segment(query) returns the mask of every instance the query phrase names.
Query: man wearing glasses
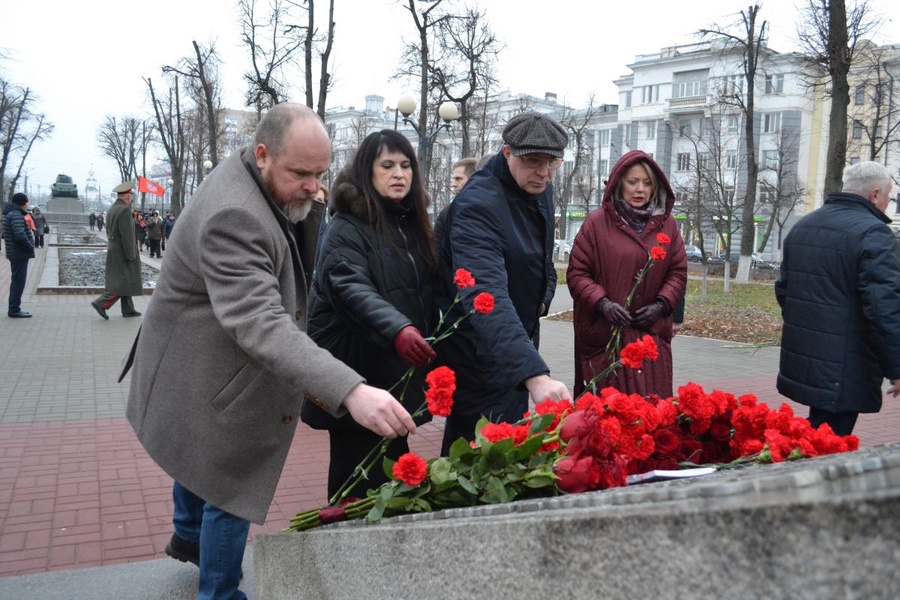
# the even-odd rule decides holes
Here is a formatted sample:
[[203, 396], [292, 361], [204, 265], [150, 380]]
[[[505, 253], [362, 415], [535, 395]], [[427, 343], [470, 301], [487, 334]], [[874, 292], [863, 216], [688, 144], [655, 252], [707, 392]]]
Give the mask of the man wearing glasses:
[[[437, 348], [438, 361], [456, 371], [456, 390], [453, 409], [446, 422], [442, 452], [445, 456], [457, 438], [474, 439], [475, 426], [481, 415], [495, 422], [515, 422], [527, 412], [529, 394], [536, 403], [549, 398], [556, 400], [572, 397], [565, 384], [549, 377], [549, 369], [534, 344], [538, 332], [539, 317], [546, 314], [556, 289], [556, 274], [552, 261], [555, 223], [551, 179], [561, 164], [568, 141], [566, 131], [550, 117], [533, 111], [512, 117], [503, 132], [504, 145], [465, 185], [448, 209], [445, 233], [440, 241], [436, 303], [448, 323], [454, 323], [460, 312], [469, 310], [476, 294], [488, 291], [496, 301], [492, 314], [474, 314]], [[462, 290], [462, 305], [452, 305], [458, 289], [453, 281], [457, 268], [472, 272], [476, 286]]]

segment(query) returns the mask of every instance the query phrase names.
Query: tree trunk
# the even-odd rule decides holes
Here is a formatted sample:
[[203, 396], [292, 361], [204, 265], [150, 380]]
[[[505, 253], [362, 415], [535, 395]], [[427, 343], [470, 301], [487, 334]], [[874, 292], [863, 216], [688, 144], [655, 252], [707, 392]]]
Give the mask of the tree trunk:
[[832, 87], [832, 101], [829, 122], [829, 134], [828, 149], [826, 153], [826, 169], [824, 187], [825, 195], [838, 192], [842, 189], [842, 175], [846, 159], [847, 135], [847, 115], [850, 97], [847, 78], [850, 66], [846, 9], [844, 0], [831, 0], [828, 5], [829, 28], [828, 33], [828, 50], [830, 54], [830, 72]]

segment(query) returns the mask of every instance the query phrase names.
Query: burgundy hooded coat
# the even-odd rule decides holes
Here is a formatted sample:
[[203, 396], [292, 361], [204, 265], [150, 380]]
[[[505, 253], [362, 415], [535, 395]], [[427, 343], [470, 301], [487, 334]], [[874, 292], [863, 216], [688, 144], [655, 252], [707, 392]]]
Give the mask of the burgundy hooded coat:
[[[647, 262], [650, 249], [657, 245], [657, 233], [666, 234], [670, 239], [665, 258], [654, 263], [637, 289], [628, 310], [632, 313], [662, 297], [669, 307], [668, 314], [653, 324], [650, 331], [639, 331], [627, 326], [622, 330], [622, 347], [649, 333], [657, 343], [659, 355], [656, 361], [645, 360], [642, 369], [619, 368], [615, 374], [597, 382], [597, 389], [612, 386], [625, 393], [657, 394], [664, 398], [673, 394], [673, 370], [671, 344], [673, 333], [671, 312], [685, 292], [687, 277], [687, 264], [683, 240], [671, 213], [676, 198], [662, 170], [650, 156], [640, 151], [631, 151], [623, 156], [614, 166], [604, 193], [601, 207], [589, 214], [574, 241], [567, 273], [567, 282], [574, 304], [575, 352], [575, 394], [580, 395], [586, 383], [604, 371], [611, 362], [606, 349], [613, 327], [595, 307], [604, 296], [623, 306], [639, 272]], [[642, 160], [652, 168], [657, 179], [656, 208], [641, 234], [623, 220], [616, 210], [613, 196], [621, 179], [629, 168]]]

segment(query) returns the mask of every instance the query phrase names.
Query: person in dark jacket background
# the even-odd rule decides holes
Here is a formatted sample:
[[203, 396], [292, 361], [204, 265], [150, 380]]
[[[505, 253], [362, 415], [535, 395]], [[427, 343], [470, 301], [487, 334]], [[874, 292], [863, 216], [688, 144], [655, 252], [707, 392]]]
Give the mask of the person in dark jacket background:
[[[423, 336], [431, 333], [431, 295], [436, 262], [432, 230], [427, 211], [427, 196], [418, 168], [415, 152], [406, 137], [391, 129], [370, 134], [360, 146], [352, 163], [345, 167], [337, 179], [331, 200], [333, 213], [319, 251], [309, 302], [309, 336], [320, 346], [362, 375], [370, 385], [388, 389], [401, 379], [410, 366], [418, 368], [406, 387], [402, 405], [412, 414], [423, 403], [425, 367], [436, 357], [434, 351]], [[304, 401], [300, 418], [313, 428], [329, 430], [330, 448], [328, 495], [330, 499], [382, 438], [346, 418], [335, 418], [311, 402]], [[364, 497], [366, 489], [380, 486], [387, 478], [378, 462], [365, 480], [349, 491], [351, 496]], [[409, 450], [406, 437], [397, 437], [388, 447], [386, 455], [395, 460]], [[400, 389], [393, 389], [394, 396], [400, 396]]]
[[451, 415], [446, 419], [442, 453], [446, 455], [456, 438], [474, 439], [474, 427], [482, 415], [495, 422], [519, 420], [527, 410], [529, 394], [536, 402], [549, 398], [556, 400], [572, 397], [566, 385], [549, 377], [550, 371], [534, 344], [541, 316], [547, 313], [556, 288], [556, 274], [552, 259], [555, 225], [551, 181], [553, 173], [561, 164], [569, 138], [562, 127], [546, 115], [530, 112], [513, 117], [503, 131], [504, 147], [475, 172], [453, 201], [447, 213], [445, 233], [440, 241], [438, 275], [435, 294], [436, 307], [447, 314], [458, 291], [453, 282], [456, 269], [470, 270], [477, 284], [462, 291], [462, 304], [446, 317], [452, 323], [460, 313], [469, 309], [476, 294], [486, 291], [495, 297], [495, 310], [489, 315], [477, 314], [466, 320], [454, 334], [441, 343], [439, 361], [455, 370], [457, 387]]
[[887, 223], [891, 221], [884, 213], [889, 203], [892, 181], [888, 170], [876, 162], [861, 162], [844, 169], [842, 192], [829, 195], [822, 207], [799, 220], [785, 238], [780, 277], [774, 286], [784, 321], [777, 389], [783, 395], [810, 408], [809, 421], [815, 427], [827, 422], [837, 435], [851, 434], [860, 413], [878, 412], [882, 405], [882, 386], [885, 376], [892, 382], [887, 393], [894, 397], [900, 396], [900, 249]]
[[32, 216], [35, 226], [34, 232], [35, 242], [35, 247], [43, 248], [45, 241], [45, 234], [48, 233], [48, 224], [45, 214], [37, 207], [32, 208]]
[[10, 262], [11, 272], [8, 306], [8, 316], [14, 318], [31, 318], [31, 313], [21, 310], [21, 298], [26, 284], [28, 261], [35, 257], [35, 248], [32, 230], [25, 220], [26, 208], [29, 203], [27, 195], [23, 193], [15, 193], [11, 201], [5, 204], [2, 210], [2, 233], [5, 244], [7, 258]]

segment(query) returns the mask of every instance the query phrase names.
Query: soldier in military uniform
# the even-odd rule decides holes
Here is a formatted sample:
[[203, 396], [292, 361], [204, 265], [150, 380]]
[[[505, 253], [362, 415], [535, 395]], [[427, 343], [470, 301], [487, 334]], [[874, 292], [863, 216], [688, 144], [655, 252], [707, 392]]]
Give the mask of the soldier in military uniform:
[[108, 244], [106, 270], [105, 293], [90, 304], [100, 316], [108, 320], [107, 311], [121, 298], [122, 317], [136, 317], [142, 315], [134, 309], [132, 296], [143, 294], [141, 274], [141, 261], [137, 246], [134, 227], [130, 209], [133, 198], [134, 182], [124, 182], [113, 189], [118, 197], [107, 213], [106, 221]]

